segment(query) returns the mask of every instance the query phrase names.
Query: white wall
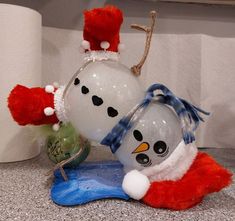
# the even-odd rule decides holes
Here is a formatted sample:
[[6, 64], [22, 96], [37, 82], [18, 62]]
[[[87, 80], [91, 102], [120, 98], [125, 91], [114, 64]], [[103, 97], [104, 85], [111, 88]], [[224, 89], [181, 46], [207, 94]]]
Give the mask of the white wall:
[[69, 29], [74, 29], [81, 30], [83, 25], [82, 14], [83, 10], [102, 6], [105, 4], [115, 4], [123, 10], [125, 17], [125, 21], [122, 27], [122, 32], [131, 32], [129, 27], [132, 22], [138, 22], [143, 23], [148, 22], [148, 11], [155, 9], [158, 13], [158, 22], [157, 33], [177, 33], [186, 34], [191, 33], [206, 34], [215, 36], [234, 37], [235, 33], [234, 23], [235, 21], [235, 7], [229, 6], [222, 6], [216, 5], [212, 6], [208, 5], [174, 3], [163, 3], [140, 0], [32, 0], [0, 0], [3, 3], [11, 3], [25, 6], [33, 8], [39, 11], [43, 17], [43, 25], [45, 26]]
[[[235, 115], [235, 104], [234, 100], [235, 88], [235, 74], [234, 76], [235, 64], [234, 60], [235, 54], [235, 38], [213, 37], [213, 36], [198, 34], [153, 34], [152, 47], [150, 51], [149, 57], [145, 65], [140, 78], [143, 84], [147, 88], [151, 83], [159, 82], [168, 86], [177, 96], [182, 97], [212, 113], [209, 118], [205, 117], [206, 123], [202, 124], [198, 134], [198, 145], [202, 146], [219, 147], [234, 147], [235, 139], [234, 135]], [[79, 43], [82, 39], [82, 31], [69, 30], [50, 28], [43, 28], [43, 85], [47, 84], [57, 80], [65, 84], [81, 65], [82, 61], [82, 56], [79, 52]], [[122, 55], [122, 62], [130, 67], [139, 59], [143, 52], [145, 36], [143, 34], [129, 33], [121, 33], [122, 42], [127, 45], [127, 49]]]
[[235, 117], [234, 95], [235, 91], [235, 64], [234, 60], [235, 54], [235, 8], [228, 6], [211, 6], [188, 4], [164, 3], [156, 3], [138, 0], [95, 0], [91, 1], [71, 0], [46, 0], [36, 1], [25, 0], [17, 1], [10, 0], [0, 2], [21, 4], [38, 10], [43, 16], [43, 24], [50, 27], [43, 29], [43, 84], [49, 83], [58, 78], [64, 84], [81, 64], [81, 56], [79, 52], [79, 44], [82, 37], [82, 11], [87, 8], [99, 7], [107, 3], [116, 5], [124, 11], [125, 19], [122, 28], [122, 41], [128, 45], [123, 61], [129, 66], [136, 62], [142, 53], [145, 39], [144, 34], [129, 29], [131, 22], [144, 24], [149, 22], [148, 12], [153, 9], [158, 11], [157, 25], [149, 58], [144, 68], [141, 80], [145, 86], [157, 81], [168, 85], [176, 94], [189, 100], [207, 110], [212, 112], [211, 116], [201, 128], [198, 135], [198, 145], [202, 146], [225, 147], [234, 147], [235, 139], [234, 133]]

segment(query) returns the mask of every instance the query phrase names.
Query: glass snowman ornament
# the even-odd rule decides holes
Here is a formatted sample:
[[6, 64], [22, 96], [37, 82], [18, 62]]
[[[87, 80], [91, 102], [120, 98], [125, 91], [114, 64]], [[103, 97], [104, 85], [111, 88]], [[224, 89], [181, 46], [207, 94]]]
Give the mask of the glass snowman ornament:
[[67, 88], [68, 88], [65, 92], [64, 103], [65, 111], [70, 121], [79, 132], [81, 134], [92, 141], [100, 142], [105, 136], [120, 119], [127, 114], [129, 110], [135, 106], [144, 96], [144, 92], [137, 77], [136, 77], [131, 73], [130, 69], [118, 62], [118, 59], [115, 60], [110, 58], [106, 59], [110, 52], [98, 53], [96, 52], [92, 59], [87, 61], [82, 69], [76, 74]]
[[[81, 50], [85, 53], [84, 64], [73, 76], [68, 84], [65, 88], [59, 88], [55, 100], [55, 107], [58, 118], [63, 122], [70, 121], [80, 134], [89, 139], [100, 143], [103, 139], [116, 123], [132, 109], [136, 105], [143, 99], [145, 93], [138, 78], [131, 69], [125, 66], [119, 62], [120, 52], [124, 50], [124, 45], [120, 43], [119, 36], [120, 26], [123, 20], [122, 12], [114, 6], [109, 6], [102, 8], [84, 12], [85, 20], [83, 35], [84, 39], [81, 44]], [[148, 34], [148, 41], [150, 41], [150, 36], [153, 30], [153, 24]], [[152, 19], [155, 20], [155, 11]], [[142, 62], [142, 66], [146, 56]], [[146, 48], [148, 52], [149, 47]]]
[[46, 126], [46, 127], [42, 129], [48, 134], [45, 144], [47, 154], [50, 160], [55, 163], [59, 163], [70, 158], [77, 153], [82, 149], [82, 150], [77, 158], [72, 161], [66, 165], [66, 167], [75, 166], [79, 165], [82, 162], [86, 159], [89, 154], [91, 146], [89, 142], [85, 139], [77, 134], [75, 130], [70, 123], [61, 126], [59, 130], [55, 131], [51, 130], [51, 127]]
[[[151, 182], [159, 182], [169, 180], [177, 180], [181, 178], [191, 166], [197, 154], [197, 149], [194, 142], [195, 138], [194, 132], [202, 118], [199, 114], [199, 112], [207, 115], [208, 113], [191, 104], [185, 100], [177, 97], [165, 86], [161, 84], [152, 84], [147, 91], [145, 98], [114, 126], [110, 133], [105, 138], [105, 144], [110, 146], [112, 151], [123, 165], [126, 173], [122, 186], [124, 191], [130, 196], [135, 199], [140, 199], [145, 195], [149, 188]], [[161, 90], [163, 94], [156, 94], [157, 90]]]
[[108, 6], [102, 9], [95, 9], [84, 12], [85, 20], [84, 30], [83, 34], [84, 38], [82, 42], [82, 49], [85, 53], [85, 63], [83, 67], [78, 70], [63, 91], [62, 99], [59, 94], [59, 97], [64, 103], [59, 102], [57, 110], [58, 115], [61, 121], [70, 121], [79, 132], [87, 138], [100, 143], [117, 122], [144, 98], [145, 93], [137, 77], [140, 73], [149, 51], [151, 39], [155, 23], [156, 13], [155, 11], [150, 12], [151, 22], [151, 26], [132, 25], [132, 28], [146, 32], [146, 41], [144, 54], [139, 63], [130, 69], [119, 62], [119, 58], [120, 52], [124, 50], [124, 45], [120, 43], [119, 36], [119, 31], [123, 18], [120, 10], [112, 6]]
[[[53, 129], [58, 131], [57, 136], [50, 137], [48, 141], [48, 149], [52, 160], [59, 162], [50, 172], [59, 168], [64, 179], [68, 179], [62, 167], [69, 163], [79, 163], [85, 159], [88, 154], [84, 148], [84, 143], [77, 139], [77, 135], [71, 131], [67, 130], [63, 132], [63, 127], [67, 128], [65, 123], [59, 132], [61, 123], [71, 122], [80, 134], [87, 138], [108, 146], [124, 166], [126, 172], [122, 185], [124, 192], [134, 199], [141, 200], [147, 204], [155, 207], [174, 208], [187, 208], [200, 202], [204, 196], [211, 192], [218, 191], [230, 182], [229, 174], [208, 156], [197, 154], [197, 149], [194, 143], [194, 132], [202, 118], [198, 112], [207, 113], [184, 100], [175, 96], [168, 88], [160, 84], [151, 85], [145, 94], [137, 77], [146, 58], [148, 53], [155, 20], [156, 12], [151, 12], [152, 23], [151, 27], [136, 25], [131, 26], [147, 33], [146, 44], [144, 55], [139, 64], [134, 66], [130, 69], [119, 63], [119, 54], [123, 46], [119, 42], [119, 32], [122, 21], [122, 12], [114, 6], [107, 6], [103, 8], [94, 9], [85, 12], [85, 22], [82, 45], [82, 49], [85, 53], [85, 63], [74, 75], [66, 86], [48, 85], [44, 88], [28, 88], [18, 84], [12, 91], [8, 99], [8, 106], [15, 121], [21, 125], [34, 124], [32, 125], [53, 124]], [[156, 90], [161, 90], [162, 94], [155, 95]], [[218, 188], [218, 179], [223, 181]], [[195, 174], [197, 178], [201, 182], [195, 182]], [[200, 180], [202, 175], [206, 182]], [[159, 100], [154, 99], [157, 95]]]
[[153, 102], [141, 115], [141, 116], [126, 135], [123, 140], [122, 144], [115, 153], [120, 162], [124, 165], [125, 172], [128, 172], [134, 169], [136, 169], [140, 171], [152, 166], [159, 165], [169, 157], [174, 151], [182, 140], [182, 136], [181, 127], [179, 119], [175, 113], [167, 106], [157, 102]]

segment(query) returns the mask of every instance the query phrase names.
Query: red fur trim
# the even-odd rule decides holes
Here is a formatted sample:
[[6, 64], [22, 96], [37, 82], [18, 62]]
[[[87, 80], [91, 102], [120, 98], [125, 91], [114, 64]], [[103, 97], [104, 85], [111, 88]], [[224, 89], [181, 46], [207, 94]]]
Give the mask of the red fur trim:
[[110, 45], [110, 47], [106, 50], [117, 52], [118, 50], [118, 45], [120, 41], [119, 39], [119, 35], [120, 27], [123, 21], [123, 16], [121, 10], [113, 6], [107, 6], [103, 8], [97, 8], [89, 11], [85, 11], [84, 14], [85, 22], [83, 34], [84, 40], [86, 40], [90, 42], [90, 46], [91, 50], [104, 50], [100, 47], [100, 43], [103, 41], [108, 41]]
[[150, 188], [147, 193], [143, 198], [143, 202], [153, 207], [160, 208], [167, 208], [177, 210], [181, 210], [189, 208], [201, 202], [204, 196], [210, 193], [217, 192], [231, 183], [232, 174], [227, 170], [220, 165], [211, 157], [205, 153], [198, 153], [197, 157], [187, 173], [178, 181], [169, 181], [155, 182], [151, 183]]
[[12, 115], [12, 116], [16, 122], [20, 125], [25, 125], [30, 124], [37, 125], [57, 123], [59, 121], [54, 113], [52, 116], [46, 116], [44, 113], [44, 108], [49, 107], [55, 108], [54, 107], [54, 95], [50, 93], [46, 93], [44, 88], [31, 88], [31, 89], [21, 85], [17, 85], [11, 92], [8, 98], [8, 106]]

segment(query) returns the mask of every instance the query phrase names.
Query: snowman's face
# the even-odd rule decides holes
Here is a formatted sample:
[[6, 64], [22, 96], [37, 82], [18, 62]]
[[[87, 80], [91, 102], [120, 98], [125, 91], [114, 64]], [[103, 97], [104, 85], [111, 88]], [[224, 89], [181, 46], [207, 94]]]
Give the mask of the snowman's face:
[[123, 141], [122, 146], [117, 150], [116, 155], [127, 171], [134, 169], [141, 170], [152, 165], [160, 164], [162, 162], [170, 156], [180, 142], [182, 138], [181, 129], [179, 121], [177, 117], [173, 111], [165, 105], [157, 103], [152, 103], [146, 110], [138, 121], [126, 136]]
[[70, 88], [67, 96], [65, 100], [66, 111], [69, 118], [74, 127], [84, 136], [89, 139], [99, 142], [106, 136], [120, 119], [125, 115], [138, 103], [144, 98], [144, 93], [137, 78], [132, 74], [128, 68], [117, 62], [109, 61], [104, 61], [100, 62], [96, 61], [89, 64], [77, 77], [74, 81], [74, 83]]

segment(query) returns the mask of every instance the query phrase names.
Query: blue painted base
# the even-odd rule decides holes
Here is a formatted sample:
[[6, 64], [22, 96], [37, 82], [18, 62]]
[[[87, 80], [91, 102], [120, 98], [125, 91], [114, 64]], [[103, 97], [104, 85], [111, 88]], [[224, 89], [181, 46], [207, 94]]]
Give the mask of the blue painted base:
[[71, 169], [64, 169], [67, 175], [69, 180], [68, 181], [64, 181], [59, 171], [56, 171], [54, 183], [51, 189], [51, 197], [53, 201], [57, 204], [65, 206], [71, 206], [84, 204], [93, 201], [100, 199], [111, 198], [118, 198], [128, 200], [129, 196], [125, 194], [122, 188], [122, 182], [124, 175], [123, 166], [117, 161], [107, 161], [103, 162], [90, 162], [82, 163], [79, 167]]

